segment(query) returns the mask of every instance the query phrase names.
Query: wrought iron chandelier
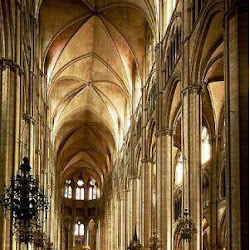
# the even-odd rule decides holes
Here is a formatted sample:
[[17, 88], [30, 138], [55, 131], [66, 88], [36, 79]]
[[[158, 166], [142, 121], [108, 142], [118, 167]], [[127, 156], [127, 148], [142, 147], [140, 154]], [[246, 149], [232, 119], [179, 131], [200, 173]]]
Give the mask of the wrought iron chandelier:
[[177, 226], [175, 230], [176, 233], [180, 235], [180, 239], [183, 241], [189, 242], [193, 239], [194, 239], [197, 232], [195, 225], [192, 219], [189, 215], [188, 209], [185, 209], [183, 216], [183, 217], [179, 219]]
[[162, 243], [160, 239], [157, 237], [156, 230], [153, 230], [153, 234], [151, 238], [149, 239], [148, 246], [151, 250], [156, 250], [161, 248], [162, 247]]
[[43, 217], [39, 215], [42, 210], [47, 214], [49, 210], [49, 204], [48, 199], [45, 194], [43, 189], [39, 189], [39, 181], [31, 175], [31, 169], [28, 158], [24, 156], [23, 163], [19, 167], [17, 175], [12, 177], [10, 186], [4, 186], [3, 194], [0, 198], [0, 203], [3, 207], [6, 220], [7, 218], [7, 212], [10, 211], [12, 216], [13, 231], [15, 235], [18, 242], [23, 242], [27, 244], [27, 247], [29, 242], [34, 242], [34, 244], [40, 247], [43, 244], [40, 242], [44, 241], [42, 232], [40, 224], [45, 221], [39, 219]]
[[53, 244], [51, 241], [50, 236], [47, 236], [44, 241], [45, 241], [45, 248], [43, 249], [48, 250], [53, 250], [54, 249]]
[[143, 249], [142, 244], [141, 245], [140, 240], [138, 236], [137, 238], [136, 227], [135, 230], [133, 238], [130, 242], [129, 246], [126, 248], [129, 250], [138, 250]]

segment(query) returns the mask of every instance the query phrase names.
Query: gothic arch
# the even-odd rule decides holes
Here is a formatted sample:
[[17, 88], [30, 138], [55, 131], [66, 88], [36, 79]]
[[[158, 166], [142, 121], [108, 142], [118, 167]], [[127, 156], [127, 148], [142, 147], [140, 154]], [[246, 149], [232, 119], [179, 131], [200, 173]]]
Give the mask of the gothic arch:
[[166, 93], [168, 93], [168, 98], [167, 98], [165, 103], [163, 103], [162, 116], [163, 114], [164, 120], [163, 118], [164, 126], [167, 128], [172, 128], [175, 118], [177, 115], [182, 104], [181, 97], [181, 88], [180, 75], [178, 74], [174, 75], [173, 74], [173, 79], [171, 79], [169, 84], [166, 90]]
[[[218, 30], [218, 26], [212, 22], [215, 20], [218, 22], [219, 21], [215, 18], [219, 18], [221, 24], [222, 22], [222, 17], [221, 17], [223, 10], [223, 6], [218, 2], [213, 2], [210, 7], [209, 5], [205, 11], [204, 9], [203, 15], [200, 21], [201, 25], [199, 26], [200, 28], [197, 32], [196, 39], [195, 37], [194, 43], [196, 47], [195, 51], [197, 51], [192, 55], [192, 59], [195, 63], [192, 65], [191, 72], [191, 78], [193, 83], [203, 84], [202, 80], [203, 80], [201, 77], [203, 73], [203, 70], [201, 66], [202, 62], [203, 64], [205, 63], [201, 61], [204, 60], [204, 56], [202, 56], [204, 49], [204, 44], [208, 41], [209, 35], [209, 31], [216, 29], [216, 26]], [[212, 43], [217, 42], [220, 38], [221, 40], [221, 35], [218, 36], [220, 37], [216, 37], [217, 41], [212, 41]], [[211, 40], [210, 43], [211, 45]]]
[[176, 32], [177, 28], [180, 32], [180, 36], [181, 34], [181, 21], [182, 21], [181, 17], [181, 13], [175, 13], [177, 14], [173, 15], [169, 23], [167, 31], [164, 38], [168, 38], [169, 39], [164, 39], [163, 44], [163, 50], [165, 53], [163, 57], [163, 61], [166, 61], [166, 52], [170, 42], [173, 40], [173, 34]]
[[13, 9], [11, 9], [9, 1], [1, 1], [0, 5], [1, 29], [0, 28], [1, 35], [0, 39], [1, 38], [0, 42], [2, 42], [2, 46], [3, 45], [0, 52], [2, 53], [2, 56], [8, 59], [13, 59], [14, 52], [14, 48], [13, 45], [15, 41], [14, 37], [13, 36], [14, 29], [11, 25], [12, 23]]

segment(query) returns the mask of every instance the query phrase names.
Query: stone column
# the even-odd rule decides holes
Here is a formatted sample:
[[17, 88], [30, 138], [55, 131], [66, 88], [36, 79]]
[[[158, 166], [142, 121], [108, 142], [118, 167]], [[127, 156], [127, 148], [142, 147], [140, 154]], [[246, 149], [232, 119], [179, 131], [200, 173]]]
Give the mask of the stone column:
[[147, 143], [146, 139], [147, 135], [146, 130], [147, 119], [146, 94], [145, 87], [141, 88], [142, 94], [142, 106], [143, 108], [142, 117], [142, 167], [141, 171], [142, 177], [142, 194], [143, 192], [142, 201], [143, 205], [142, 206], [143, 221], [142, 226], [142, 244], [145, 245], [148, 241], [152, 234], [152, 211], [151, 178], [151, 167], [152, 159], [148, 158], [147, 151], [147, 146], [146, 148]]
[[121, 200], [121, 249], [125, 249], [126, 248], [126, 244], [125, 229], [125, 223], [126, 225], [125, 218], [125, 207], [124, 192], [122, 192], [122, 196], [123, 196]]
[[126, 188], [124, 192], [125, 199], [124, 200], [125, 205], [124, 203], [125, 212], [124, 210], [125, 218], [125, 228], [124, 226], [125, 234], [125, 244], [126, 246], [129, 241], [130, 241], [129, 236], [129, 213], [128, 198], [128, 194], [129, 190]]
[[163, 191], [162, 195], [163, 195], [162, 199], [163, 199], [162, 207], [165, 211], [165, 213], [163, 213], [162, 224], [163, 224], [162, 231], [162, 236], [163, 250], [171, 250], [172, 248], [173, 236], [172, 230], [173, 224], [172, 217], [173, 219], [173, 208], [172, 197], [173, 193], [172, 186], [173, 188], [172, 179], [172, 146], [173, 142], [172, 131], [168, 129], [166, 129], [165, 134], [162, 145], [163, 149], [163, 170], [162, 175]]
[[211, 232], [210, 239], [211, 249], [215, 249], [217, 245], [217, 234], [218, 216], [217, 209], [218, 203], [217, 203], [219, 196], [218, 190], [219, 182], [220, 178], [218, 178], [218, 172], [219, 168], [218, 161], [218, 154], [220, 153], [220, 149], [218, 143], [218, 142], [220, 135], [214, 135], [212, 138], [211, 142], [212, 150], [212, 156], [211, 175], [211, 179], [209, 184], [210, 194], [210, 208], [211, 222], [210, 226]]
[[141, 214], [142, 212], [141, 235], [141, 243], [144, 244], [145, 244], [145, 228], [144, 224], [145, 220], [145, 215], [144, 211], [145, 205], [145, 188], [144, 190], [145, 184], [145, 166], [147, 165], [144, 159], [146, 159], [146, 111], [147, 113], [146, 104], [146, 98], [145, 87], [143, 87], [141, 88], [142, 96], [142, 141], [141, 162], [141, 168], [140, 172], [142, 184], [141, 185], [142, 205]]
[[[0, 66], [0, 70], [1, 94], [0, 99], [1, 97], [1, 103], [0, 101], [1, 108], [0, 125], [1, 129], [0, 146], [0, 158], [2, 167], [0, 169], [0, 185], [1, 191], [4, 186], [7, 174], [7, 151], [6, 153], [7, 147], [7, 138], [8, 118], [7, 120], [8, 114], [8, 85], [9, 81], [8, 80], [10, 72], [10, 69], [4, 65], [4, 63], [3, 62]], [[4, 217], [2, 206], [0, 208], [0, 232], [2, 232], [0, 235], [0, 249], [6, 249], [5, 246], [6, 221]]]
[[[163, 199], [162, 190], [162, 178], [163, 168], [166, 165], [162, 162], [166, 159], [164, 159], [162, 144], [163, 144], [163, 138], [165, 137], [165, 133], [163, 129], [163, 116], [166, 115], [162, 113], [162, 107], [163, 103], [162, 96], [164, 87], [163, 78], [164, 80], [162, 69], [162, 45], [160, 42], [156, 47], [155, 51], [156, 57], [156, 88], [157, 92], [156, 103], [156, 127], [157, 131], [156, 136], [156, 150], [157, 148], [156, 155], [156, 229], [157, 237], [162, 238], [162, 223], [163, 209], [166, 210], [162, 206]], [[159, 29], [159, 35], [161, 30]], [[160, 8], [160, 3], [159, 6]]]
[[[135, 226], [136, 228], [137, 214], [137, 208], [138, 210], [137, 203], [138, 194], [137, 191], [138, 187], [137, 186], [137, 176], [133, 176], [131, 180], [132, 184], [132, 230], [134, 231]], [[138, 228], [137, 229], [138, 231]]]
[[69, 249], [73, 248], [74, 244], [74, 222], [76, 221], [73, 221], [69, 223], [68, 226], [68, 245]]
[[144, 159], [146, 160], [142, 160], [143, 164], [143, 169], [144, 183], [143, 187], [144, 191], [144, 206], [143, 210], [144, 216], [144, 243], [145, 245], [148, 241], [152, 234], [152, 199], [151, 186], [152, 188], [151, 181], [151, 176], [152, 172], [151, 168], [152, 160], [150, 159]]
[[141, 195], [140, 193], [141, 197], [141, 207], [140, 212], [141, 216], [140, 220], [141, 220], [140, 226], [140, 230], [141, 234], [140, 235], [141, 239], [141, 243], [144, 244], [144, 220], [145, 216], [144, 211], [144, 196], [145, 198], [144, 192], [145, 194], [144, 187], [144, 172], [142, 168], [143, 168], [143, 164], [141, 162], [141, 170], [140, 172], [141, 178], [140, 182], [141, 181], [140, 189]]
[[197, 232], [195, 239], [190, 242], [192, 243], [184, 243], [184, 249], [194, 249], [198, 250], [202, 249], [202, 231], [201, 218], [202, 214], [201, 201], [201, 159], [200, 148], [201, 142], [200, 137], [202, 120], [201, 111], [201, 99], [200, 95], [201, 89], [200, 85], [191, 81], [190, 70], [191, 65], [189, 64], [190, 55], [189, 42], [191, 27], [191, 20], [190, 1], [183, 1], [182, 10], [182, 76], [181, 74], [182, 82], [182, 143], [183, 165], [184, 174], [183, 187], [183, 209], [188, 209], [190, 215], [193, 219]]
[[248, 192], [249, 172], [248, 163], [249, 147], [248, 140], [249, 136], [248, 119], [248, 104], [249, 86], [248, 65], [249, 61], [248, 56], [248, 29], [249, 4], [247, 0], [225, 0], [224, 31], [225, 45], [225, 74], [226, 96], [226, 106], [225, 110], [226, 118], [226, 168], [227, 190], [227, 220], [228, 230], [227, 234], [228, 242], [228, 249], [248, 249], [248, 223], [246, 222], [249, 215], [248, 205]]
[[[3, 59], [0, 62], [0, 80], [1, 86], [0, 93], [1, 105], [0, 110], [1, 114], [0, 123], [1, 132], [0, 145], [0, 159], [2, 163], [2, 167], [0, 173], [0, 189], [2, 190], [4, 183], [9, 185], [11, 177], [15, 172], [20, 164], [19, 159], [19, 151], [20, 119], [20, 79], [22, 71], [19, 65], [12, 61]], [[11, 226], [12, 222], [7, 221], [2, 217], [0, 224], [0, 230], [2, 226], [2, 235], [4, 238], [2, 242], [0, 241], [0, 245], [5, 249], [12, 248], [13, 243], [12, 239]], [[8, 212], [8, 218], [10, 215]]]
[[186, 86], [182, 91], [182, 128], [183, 138], [182, 142], [183, 156], [184, 178], [184, 184], [183, 195], [184, 203], [183, 209], [188, 209], [191, 217], [193, 218], [197, 232], [195, 239], [192, 240], [190, 244], [184, 243], [188, 249], [195, 249], [199, 250], [202, 249], [202, 227], [201, 222], [202, 218], [201, 195], [201, 129], [202, 121], [201, 110], [202, 106], [201, 101], [201, 86], [199, 85]]
[[161, 229], [162, 227], [162, 196], [162, 170], [163, 172], [162, 159], [163, 155], [162, 154], [162, 137], [164, 136], [161, 131], [159, 132], [157, 132], [156, 137], [157, 148], [156, 155], [156, 228], [157, 236], [161, 238], [162, 234], [161, 235], [162, 231]]
[[164, 148], [165, 132], [163, 131], [158, 131], [156, 134], [157, 147], [156, 166], [157, 164], [156, 177], [156, 216], [157, 220], [156, 227], [157, 236], [162, 239], [162, 227], [164, 227], [163, 223], [163, 217], [165, 217], [165, 210], [167, 208], [163, 206], [163, 202], [165, 205], [165, 198], [163, 193], [165, 193], [165, 171], [166, 165], [164, 151], [163, 153]]
[[138, 176], [136, 179], [137, 186], [136, 187], [136, 225], [137, 233], [140, 238], [141, 241], [142, 237], [142, 231], [141, 227], [142, 217], [142, 213], [141, 209], [142, 205], [142, 200], [141, 183], [141, 177]]
[[100, 221], [98, 221], [97, 229], [96, 240], [96, 250], [101, 250], [101, 246], [100, 233]]

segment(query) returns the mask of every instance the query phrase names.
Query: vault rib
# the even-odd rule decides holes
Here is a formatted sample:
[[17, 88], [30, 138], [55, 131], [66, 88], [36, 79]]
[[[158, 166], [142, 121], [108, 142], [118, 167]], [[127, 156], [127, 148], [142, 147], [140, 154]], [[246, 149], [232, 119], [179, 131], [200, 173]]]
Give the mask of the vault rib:
[[[101, 17], [100, 19], [102, 24], [104, 28], [111, 40], [116, 50], [117, 54], [118, 54], [124, 70], [129, 86], [131, 85], [131, 91], [132, 89], [132, 81], [131, 84], [128, 78], [128, 75], [123, 61], [122, 57], [118, 48], [113, 38], [105, 24], [102, 19]], [[128, 44], [129, 49], [131, 50], [131, 54], [132, 52], [132, 51], [130, 47], [129, 46]]]

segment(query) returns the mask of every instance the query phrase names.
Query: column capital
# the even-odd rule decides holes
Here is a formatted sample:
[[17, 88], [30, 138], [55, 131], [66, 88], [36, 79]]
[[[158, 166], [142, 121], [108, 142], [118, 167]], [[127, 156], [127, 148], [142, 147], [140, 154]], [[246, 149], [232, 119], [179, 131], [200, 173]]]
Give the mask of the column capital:
[[35, 151], [37, 154], [42, 155], [42, 153], [43, 153], [41, 149], [37, 148], [36, 147]]
[[35, 124], [36, 121], [34, 117], [27, 114], [23, 114], [22, 116], [24, 120], [30, 123]]
[[195, 84], [188, 86], [184, 88], [181, 92], [183, 98], [187, 93], [196, 93], [200, 95], [203, 93], [203, 87], [204, 89], [203, 85], [199, 84]]
[[20, 11], [21, 9], [21, 5], [20, 0], [17, 0], [15, 1], [17, 9]]
[[141, 163], [154, 163], [152, 158], [148, 157], [149, 158], [145, 158], [141, 160]]
[[164, 136], [169, 135], [173, 135], [173, 130], [172, 130], [168, 128], [163, 128], [163, 129], [156, 132], [156, 137], [158, 137], [162, 135]]
[[226, 10], [224, 14], [223, 21], [223, 28], [225, 25], [225, 20], [228, 19], [233, 16], [234, 13], [239, 10], [241, 12], [246, 12], [248, 11], [248, 7], [249, 3], [247, 1], [243, 2], [236, 1], [236, 2], [232, 4], [227, 7], [226, 6]]
[[183, 45], [184, 45], [189, 41], [191, 36], [189, 35], [185, 37], [181, 43]]
[[0, 69], [4, 69], [3, 70], [7, 68], [10, 68], [11, 70], [15, 70], [19, 72], [20, 74], [24, 74], [24, 72], [21, 66], [9, 59], [4, 58], [0, 58]]
[[43, 77], [44, 75], [44, 73], [42, 69], [40, 69], [38, 70], [40, 77]]
[[35, 72], [33, 71], [35, 70], [30, 70], [30, 76], [34, 78], [38, 77], [37, 76]]
[[129, 178], [132, 179], [140, 179], [141, 178], [140, 175], [133, 175]]
[[155, 53], [159, 53], [160, 50], [162, 45], [162, 41], [158, 43], [157, 43], [155, 47]]
[[221, 135], [219, 134], [215, 134], [217, 135], [213, 135], [211, 139], [213, 141], [218, 141], [216, 140], [220, 139]]

